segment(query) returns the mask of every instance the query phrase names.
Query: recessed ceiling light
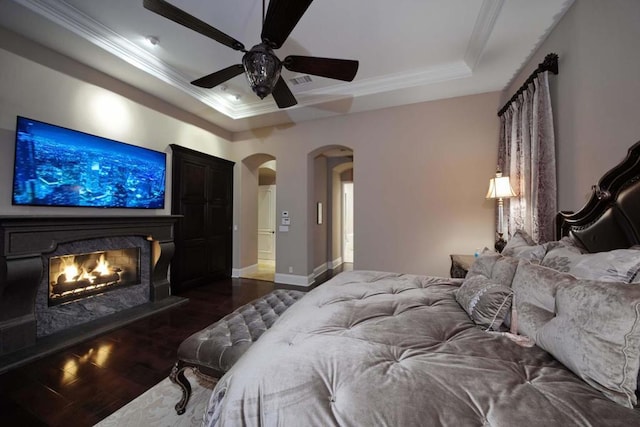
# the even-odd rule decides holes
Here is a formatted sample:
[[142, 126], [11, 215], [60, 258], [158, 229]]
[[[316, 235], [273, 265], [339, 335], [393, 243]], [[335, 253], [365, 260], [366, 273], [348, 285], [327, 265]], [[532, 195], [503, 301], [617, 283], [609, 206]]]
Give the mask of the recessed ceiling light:
[[158, 45], [159, 43], [159, 38], [156, 36], [150, 35], [145, 37], [146, 42], [152, 47], [154, 47]]

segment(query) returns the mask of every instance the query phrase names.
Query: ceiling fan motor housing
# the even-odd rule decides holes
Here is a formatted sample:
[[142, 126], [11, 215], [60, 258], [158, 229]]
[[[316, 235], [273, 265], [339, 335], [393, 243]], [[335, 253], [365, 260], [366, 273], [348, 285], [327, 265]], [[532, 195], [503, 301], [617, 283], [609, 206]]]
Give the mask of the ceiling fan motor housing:
[[264, 43], [261, 43], [252, 47], [243, 57], [242, 62], [248, 82], [254, 92], [262, 99], [272, 92], [280, 76], [282, 63], [277, 57], [271, 48]]

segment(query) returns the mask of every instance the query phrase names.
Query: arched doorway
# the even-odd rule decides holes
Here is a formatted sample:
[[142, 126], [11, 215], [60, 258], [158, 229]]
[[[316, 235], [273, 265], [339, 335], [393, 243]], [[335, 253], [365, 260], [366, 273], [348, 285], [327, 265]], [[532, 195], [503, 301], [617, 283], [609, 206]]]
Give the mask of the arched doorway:
[[276, 161], [273, 156], [261, 153], [249, 156], [242, 161], [242, 208], [240, 254], [241, 263], [242, 267], [239, 272], [238, 277], [269, 281], [274, 281], [276, 257], [276, 236], [275, 229], [276, 207], [276, 178], [277, 174]]
[[[353, 231], [353, 165], [354, 153], [350, 148], [341, 146], [325, 146], [313, 151], [309, 155], [311, 174], [311, 182], [309, 198], [309, 205], [314, 207], [309, 211], [318, 218], [321, 214], [322, 220], [315, 218], [310, 222], [309, 235], [312, 241], [309, 246], [314, 249], [309, 256], [313, 266], [313, 273], [316, 278], [328, 270], [331, 275], [336, 271], [342, 271], [345, 264], [345, 249], [352, 249], [346, 261], [348, 264], [347, 269], [351, 269], [355, 256], [355, 237]], [[345, 229], [348, 233], [349, 244], [345, 244]], [[344, 194], [345, 188], [349, 188], [348, 200]]]
[[275, 277], [276, 243], [276, 235], [275, 231], [276, 227], [276, 160], [271, 160], [261, 165], [258, 170], [258, 203], [257, 252], [258, 270], [250, 277], [256, 279], [270, 281], [274, 281]]

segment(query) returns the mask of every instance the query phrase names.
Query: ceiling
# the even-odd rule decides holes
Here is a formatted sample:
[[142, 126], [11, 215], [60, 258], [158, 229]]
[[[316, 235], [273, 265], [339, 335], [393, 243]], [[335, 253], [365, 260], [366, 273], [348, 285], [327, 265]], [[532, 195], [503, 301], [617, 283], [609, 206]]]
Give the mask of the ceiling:
[[[573, 2], [569, 0], [378, 0], [317, 0], [313, 2], [282, 47], [275, 52], [281, 60], [288, 55], [302, 55], [360, 60], [359, 71], [351, 83], [310, 75], [310, 82], [295, 84], [290, 80], [304, 76], [283, 69], [283, 76], [298, 101], [296, 106], [280, 111], [270, 95], [262, 101], [251, 91], [243, 73], [214, 89], [203, 89], [190, 84], [195, 79], [240, 62], [242, 54], [143, 8], [141, 0], [0, 0], [0, 26], [12, 31], [127, 83], [231, 132], [452, 97], [504, 89]], [[247, 49], [260, 42], [262, 4], [261, 0], [168, 0], [174, 5], [245, 44]], [[151, 47], [145, 36], [156, 36], [159, 42]]]

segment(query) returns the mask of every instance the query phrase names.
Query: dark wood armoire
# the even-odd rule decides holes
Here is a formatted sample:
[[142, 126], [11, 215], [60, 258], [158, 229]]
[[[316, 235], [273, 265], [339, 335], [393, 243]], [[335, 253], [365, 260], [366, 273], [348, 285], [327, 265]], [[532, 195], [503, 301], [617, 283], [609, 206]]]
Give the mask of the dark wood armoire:
[[174, 240], [175, 244], [175, 252], [171, 265], [171, 281], [173, 294], [222, 278], [231, 277], [232, 256], [233, 174], [234, 162], [209, 155], [177, 145], [171, 145], [173, 158], [172, 175], [172, 214], [183, 216], [176, 224]]

